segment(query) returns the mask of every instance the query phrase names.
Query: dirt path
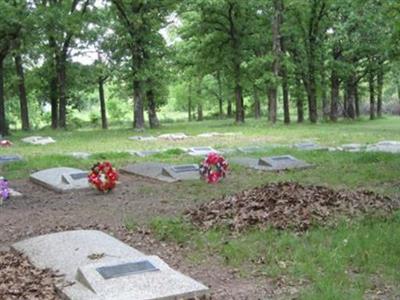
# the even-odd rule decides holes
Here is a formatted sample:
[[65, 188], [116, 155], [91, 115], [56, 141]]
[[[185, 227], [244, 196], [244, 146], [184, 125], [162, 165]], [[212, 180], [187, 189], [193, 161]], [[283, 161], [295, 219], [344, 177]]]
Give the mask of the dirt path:
[[160, 215], [178, 215], [189, 206], [194, 204], [185, 199], [170, 199], [180, 193], [165, 192], [165, 184], [137, 177], [133, 182], [132, 177], [122, 176], [118, 188], [110, 194], [99, 194], [94, 190], [58, 194], [33, 184], [27, 180], [12, 181], [12, 187], [24, 194], [23, 198], [13, 199], [4, 204], [0, 209], [0, 248], [5, 248], [14, 242], [28, 237], [56, 231], [86, 228], [96, 228], [111, 233], [136, 248], [146, 253], [159, 256], [173, 267], [211, 287], [213, 294], [213, 299], [256, 299], [275, 298], [281, 293], [275, 284], [265, 279], [253, 278], [243, 278], [238, 275], [237, 271], [224, 266], [214, 257], [210, 257], [200, 263], [194, 263], [188, 260], [188, 249], [184, 249], [172, 244], [164, 243], [155, 239], [147, 232], [129, 232], [122, 227], [125, 220], [132, 220], [141, 223]]

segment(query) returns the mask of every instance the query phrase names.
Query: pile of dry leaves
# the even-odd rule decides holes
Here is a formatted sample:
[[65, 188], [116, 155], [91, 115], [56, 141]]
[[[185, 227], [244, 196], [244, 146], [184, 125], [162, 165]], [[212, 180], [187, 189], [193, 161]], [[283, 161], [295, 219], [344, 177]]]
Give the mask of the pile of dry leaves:
[[243, 191], [239, 193], [206, 203], [197, 208], [189, 210], [187, 214], [194, 224], [205, 229], [216, 226], [228, 226], [231, 230], [238, 231], [253, 226], [265, 227], [270, 226], [280, 229], [291, 228], [301, 231], [305, 230], [312, 224], [326, 224], [337, 216], [353, 216], [363, 213], [389, 212], [393, 210], [395, 204], [390, 198], [381, 196], [369, 191], [352, 191], [340, 190], [336, 191], [323, 186], [305, 186], [292, 182], [283, 182], [281, 183], [273, 183], [260, 187]]
[[33, 267], [25, 256], [15, 251], [4, 251], [0, 253], [0, 299], [6, 299], [8, 300], [19, 299], [55, 300], [62, 299], [57, 295], [54, 283], [56, 279], [54, 274], [48, 270], [41, 270]]

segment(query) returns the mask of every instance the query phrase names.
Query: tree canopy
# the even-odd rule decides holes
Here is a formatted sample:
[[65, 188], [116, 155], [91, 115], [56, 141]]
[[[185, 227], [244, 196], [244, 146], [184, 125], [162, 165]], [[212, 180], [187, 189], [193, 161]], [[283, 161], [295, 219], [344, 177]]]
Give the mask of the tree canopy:
[[[10, 125], [28, 131], [31, 127], [48, 126], [55, 128], [67, 128], [75, 119], [75, 112], [89, 111], [93, 122], [100, 118], [103, 129], [108, 128], [107, 109], [114, 121], [130, 120], [127, 113], [131, 111], [134, 129], [143, 130], [147, 118], [150, 127], [159, 127], [158, 110], [166, 105], [172, 109], [187, 111], [189, 120], [202, 120], [206, 111], [220, 118], [234, 117], [236, 123], [245, 122], [245, 118], [266, 116], [269, 122], [274, 123], [281, 119], [288, 124], [296, 117], [297, 122], [327, 120], [335, 122], [340, 118], [356, 119], [365, 112], [372, 119], [382, 116], [385, 108], [391, 106], [394, 112], [400, 105], [400, 5], [395, 1], [363, 0], [249, 0], [109, 0], [32, 0], [18, 1], [6, 0], [0, 2], [0, 133], [7, 136]], [[76, 58], [81, 56], [92, 57], [91, 63], [84, 63]], [[92, 110], [99, 106], [98, 113]]]

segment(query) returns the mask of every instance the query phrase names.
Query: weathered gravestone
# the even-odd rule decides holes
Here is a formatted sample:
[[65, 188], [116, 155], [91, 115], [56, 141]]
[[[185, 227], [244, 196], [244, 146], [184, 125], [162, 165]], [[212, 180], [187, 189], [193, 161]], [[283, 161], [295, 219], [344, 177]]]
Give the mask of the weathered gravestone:
[[134, 136], [127, 138], [131, 140], [142, 141], [152, 141], [156, 139], [154, 136]]
[[22, 157], [18, 155], [0, 155], [0, 165], [3, 164], [4, 164], [17, 161], [21, 161], [22, 159]]
[[192, 147], [187, 149], [187, 154], [191, 155], [192, 156], [205, 156], [211, 153], [219, 153], [219, 152], [211, 147]]
[[400, 141], [382, 141], [375, 144], [367, 146], [367, 151], [378, 152], [398, 153], [400, 153]]
[[139, 176], [151, 178], [170, 183], [183, 180], [195, 180], [200, 178], [198, 166], [196, 165], [173, 165], [162, 163], [156, 163], [149, 162], [143, 163], [132, 164], [120, 169], [121, 171], [128, 174], [139, 175]]
[[163, 134], [159, 136], [158, 137], [158, 138], [168, 140], [174, 141], [179, 140], [183, 140], [189, 137], [186, 134], [182, 133], [171, 133], [169, 134]]
[[37, 145], [44, 145], [52, 143], [55, 143], [55, 141], [53, 138], [49, 137], [35, 136], [30, 136], [32, 137], [27, 137], [22, 139], [22, 141], [30, 144]]
[[342, 151], [355, 152], [359, 152], [365, 149], [365, 146], [360, 144], [354, 143], [350, 143], [352, 144], [345, 144], [341, 145], [338, 149]]
[[222, 133], [214, 132], [204, 132], [206, 133], [198, 134], [197, 137], [200, 137], [207, 138], [220, 136], [224, 135]]
[[299, 150], [326, 150], [330, 149], [328, 147], [324, 147], [316, 143], [309, 141], [305, 142], [303, 142], [295, 144], [294, 145], [295, 148]]
[[92, 230], [78, 230], [55, 233], [36, 237], [15, 243], [12, 247], [26, 255], [34, 266], [41, 268], [47, 268], [64, 276], [56, 285], [59, 291], [65, 299], [74, 300], [111, 300], [178, 299], [199, 298], [208, 294], [207, 287], [191, 278], [171, 268], [157, 256], [148, 256], [120, 241], [100, 231]]
[[89, 188], [90, 186], [88, 182], [88, 172], [79, 169], [63, 167], [58, 168], [51, 168], [36, 172], [30, 175], [30, 179], [34, 182], [52, 190], [59, 192], [65, 192], [71, 190], [73, 190]]
[[280, 156], [275, 156], [260, 158], [260, 159], [245, 157], [239, 157], [230, 159], [231, 162], [236, 163], [243, 166], [259, 170], [270, 171], [277, 171], [295, 169], [305, 169], [314, 166], [304, 161], [298, 159], [290, 155], [284, 155]]
[[188, 164], [186, 165], [177, 165], [167, 166], [162, 169], [162, 174], [166, 176], [169, 176], [175, 179], [180, 181], [187, 180], [197, 180], [200, 178], [199, 169], [198, 165], [192, 164]]

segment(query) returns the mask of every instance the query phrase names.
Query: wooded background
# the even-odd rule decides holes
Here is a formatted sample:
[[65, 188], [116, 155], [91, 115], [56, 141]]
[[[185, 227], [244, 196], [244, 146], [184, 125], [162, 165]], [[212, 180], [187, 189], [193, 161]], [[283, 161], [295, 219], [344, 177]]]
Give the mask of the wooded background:
[[[358, 0], [111, 0], [107, 1], [81, 0], [2, 0], [0, 4], [0, 134], [7, 135], [10, 127], [26, 130], [46, 126], [56, 129], [79, 124], [78, 112], [87, 112], [92, 123], [108, 128], [108, 118], [114, 121], [133, 120], [133, 128], [144, 129], [146, 118], [151, 128], [159, 126], [158, 112], [160, 107], [167, 106], [173, 111], [186, 111], [188, 120], [202, 120], [207, 111], [210, 117], [233, 118], [239, 123], [244, 122], [246, 117], [260, 118], [263, 113], [272, 124], [282, 117], [284, 123], [325, 120], [336, 121], [340, 118], [356, 119], [363, 113], [368, 113], [371, 120], [386, 112], [400, 114], [400, 1]], [[75, 58], [89, 52], [94, 59], [92, 64], [84, 64]]]

